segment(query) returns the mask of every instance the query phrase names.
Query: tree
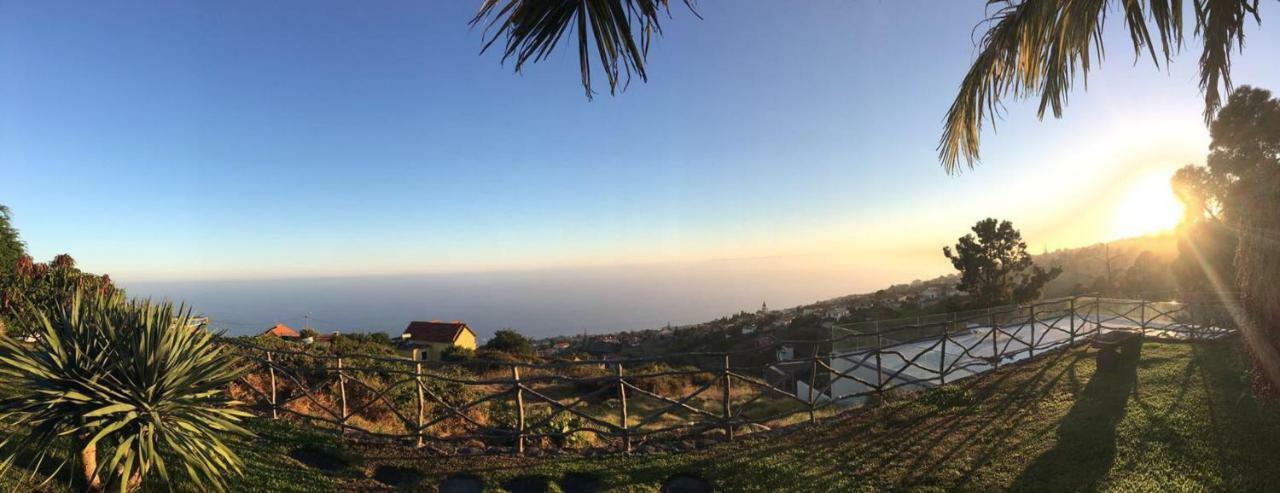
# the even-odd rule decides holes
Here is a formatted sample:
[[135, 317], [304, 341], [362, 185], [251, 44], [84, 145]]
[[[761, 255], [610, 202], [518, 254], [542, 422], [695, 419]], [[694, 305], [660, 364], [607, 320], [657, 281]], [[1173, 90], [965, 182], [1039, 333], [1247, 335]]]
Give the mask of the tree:
[[1169, 266], [1159, 259], [1155, 254], [1148, 250], [1143, 250], [1135, 259], [1132, 265], [1123, 272], [1119, 282], [1122, 291], [1126, 296], [1142, 298], [1147, 296], [1165, 291], [1168, 287]]
[[1176, 171], [1171, 181], [1174, 193], [1184, 205], [1184, 218], [1176, 230], [1178, 255], [1170, 267], [1182, 300], [1189, 302], [1215, 301], [1236, 291], [1235, 282], [1235, 256], [1238, 240], [1234, 229], [1224, 222], [1222, 203], [1227, 184], [1220, 181], [1226, 177], [1213, 174], [1207, 167], [1188, 165]]
[[970, 293], [976, 306], [982, 307], [1002, 304], [1027, 302], [1038, 298], [1044, 285], [1059, 275], [1062, 269], [1056, 267], [1047, 271], [1035, 265], [1020, 234], [1009, 221], [998, 221], [992, 217], [980, 221], [973, 226], [972, 233], [959, 238], [954, 250], [950, 247], [943, 247], [944, 254], [960, 272], [961, 279], [956, 288]]
[[[958, 172], [962, 160], [972, 167], [979, 159], [979, 140], [984, 120], [994, 121], [1003, 99], [1039, 96], [1039, 117], [1051, 110], [1055, 118], [1060, 117], [1078, 73], [1083, 79], [1104, 55], [1103, 36], [1108, 11], [1119, 11], [1128, 31], [1136, 58], [1148, 53], [1157, 68], [1181, 51], [1187, 25], [1181, 0], [1095, 0], [1089, 1], [987, 0], [993, 14], [979, 26], [987, 26], [976, 57], [961, 82], [958, 94], [947, 112], [938, 150], [940, 160], [947, 172]], [[504, 39], [503, 61], [514, 58], [517, 73], [526, 63], [545, 60], [560, 44], [566, 31], [577, 33], [575, 41], [565, 41], [577, 50], [582, 84], [589, 99], [592, 95], [592, 50], [614, 95], [621, 82], [624, 88], [633, 73], [646, 82], [646, 54], [654, 34], [661, 34], [660, 16], [669, 10], [670, 0], [483, 0], [471, 26], [484, 25], [490, 33], [483, 50]], [[1244, 46], [1244, 29], [1249, 18], [1260, 24], [1257, 0], [1195, 0], [1193, 4], [1194, 32], [1202, 44], [1199, 85], [1205, 101], [1204, 114], [1207, 124], [1220, 106], [1222, 88], [1231, 93], [1231, 51]], [[683, 1], [696, 17], [691, 0]]]
[[[1210, 126], [1211, 143], [1206, 167], [1180, 173], [1180, 180], [1174, 182], [1180, 197], [1188, 196], [1202, 204], [1201, 224], [1220, 224], [1210, 221], [1215, 218], [1234, 233], [1236, 241], [1234, 264], [1235, 286], [1238, 290], [1241, 312], [1235, 316], [1252, 354], [1259, 383], [1268, 382], [1271, 390], [1280, 389], [1280, 286], [1275, 281], [1280, 278], [1280, 99], [1272, 98], [1270, 91], [1243, 86], [1233, 93]], [[1222, 278], [1222, 260], [1203, 255], [1201, 250], [1195, 258], [1206, 278], [1221, 280], [1212, 284], [1221, 295], [1229, 284]], [[1224, 233], [1209, 229], [1220, 237]], [[1225, 301], [1234, 302], [1234, 297], [1227, 297]]]
[[1218, 301], [1225, 296], [1232, 296], [1237, 289], [1235, 285], [1235, 257], [1238, 241], [1235, 231], [1220, 220], [1210, 219], [1179, 224], [1176, 232], [1178, 255], [1171, 264], [1170, 269], [1182, 300], [1187, 302]]
[[[97, 492], [108, 490], [128, 491], [137, 489], [154, 473], [166, 484], [172, 484], [171, 474], [185, 475], [185, 480], [204, 489], [225, 491], [224, 476], [241, 471], [241, 461], [222, 439], [223, 434], [250, 434], [236, 423], [249, 414], [235, 409], [237, 403], [224, 396], [227, 386], [241, 374], [238, 361], [208, 332], [186, 328], [191, 311], [168, 304], [124, 300], [121, 293], [79, 292], [67, 306], [38, 312], [36, 327], [27, 328], [39, 335], [33, 347], [9, 337], [0, 336], [0, 386], [6, 390], [0, 401], [0, 423], [14, 434], [4, 439], [9, 457], [26, 452], [42, 456], [68, 440], [75, 444], [87, 491]], [[100, 464], [99, 449], [106, 451]]]
[[484, 344], [483, 349], [517, 355], [527, 355], [533, 353], [531, 341], [526, 337], [514, 330], [510, 329], [502, 329], [495, 332], [495, 336]]
[[309, 327], [301, 330], [299, 334], [301, 339], [315, 338], [320, 334], [315, 330]]
[[19, 335], [25, 331], [38, 326], [37, 314], [50, 313], [58, 309], [66, 309], [74, 295], [81, 291], [94, 291], [106, 294], [119, 291], [108, 275], [99, 276], [79, 270], [75, 265], [75, 261], [70, 255], [60, 254], [48, 263], [36, 263], [28, 256], [24, 256], [17, 261], [15, 271], [9, 276], [0, 276], [0, 318], [6, 322], [6, 331]]
[[12, 275], [17, 266], [18, 261], [26, 256], [25, 245], [21, 240], [17, 230], [12, 226], [10, 210], [0, 203], [0, 278]]

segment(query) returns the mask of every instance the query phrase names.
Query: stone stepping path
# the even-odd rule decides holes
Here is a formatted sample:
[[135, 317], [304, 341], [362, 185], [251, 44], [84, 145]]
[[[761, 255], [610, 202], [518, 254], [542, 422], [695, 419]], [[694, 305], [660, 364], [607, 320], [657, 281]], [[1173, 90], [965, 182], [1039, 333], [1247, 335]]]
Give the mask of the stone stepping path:
[[394, 466], [378, 466], [373, 473], [373, 479], [383, 484], [398, 488], [408, 488], [416, 486], [421, 483], [424, 478], [422, 474], [415, 470], [407, 468]]
[[483, 493], [483, 483], [479, 478], [468, 476], [452, 476], [444, 479], [439, 486], [439, 493]]
[[690, 476], [682, 475], [678, 476], [674, 476], [665, 481], [661, 489], [662, 493], [711, 493], [715, 490], [710, 483], [702, 479]]

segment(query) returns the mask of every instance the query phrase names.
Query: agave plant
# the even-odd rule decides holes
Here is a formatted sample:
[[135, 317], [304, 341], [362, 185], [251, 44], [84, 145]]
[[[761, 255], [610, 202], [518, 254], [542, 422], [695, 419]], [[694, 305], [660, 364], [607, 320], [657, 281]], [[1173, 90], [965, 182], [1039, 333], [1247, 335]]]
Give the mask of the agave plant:
[[243, 371], [207, 331], [188, 329], [189, 310], [166, 303], [126, 301], [120, 293], [76, 293], [68, 307], [34, 314], [36, 342], [30, 344], [0, 336], [0, 410], [2, 423], [16, 434], [8, 438], [31, 450], [45, 451], [70, 442], [78, 453], [87, 491], [136, 490], [146, 478], [156, 476], [167, 485], [175, 471], [203, 489], [225, 491], [225, 476], [242, 472], [242, 462], [221, 438], [230, 434], [250, 434], [236, 423], [248, 414], [236, 409], [239, 403], [225, 398], [222, 390]]

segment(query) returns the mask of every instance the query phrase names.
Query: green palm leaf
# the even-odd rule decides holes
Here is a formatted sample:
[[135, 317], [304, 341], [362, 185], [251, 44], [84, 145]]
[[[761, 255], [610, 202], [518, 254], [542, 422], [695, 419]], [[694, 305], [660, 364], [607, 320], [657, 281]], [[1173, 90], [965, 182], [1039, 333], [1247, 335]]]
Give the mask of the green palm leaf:
[[[959, 93], [947, 113], [938, 149], [940, 161], [948, 172], [958, 172], [962, 160], [971, 168], [979, 159], [979, 141], [984, 120], [994, 123], [1004, 98], [1039, 97], [1038, 117], [1043, 118], [1047, 111], [1060, 118], [1077, 75], [1086, 85], [1089, 72], [1104, 55], [1102, 36], [1109, 10], [1113, 8], [1122, 15], [1136, 56], [1148, 54], [1156, 66], [1169, 62], [1182, 46], [1184, 33], [1183, 4], [1182, 0], [988, 0], [994, 12], [987, 21], [988, 27], [980, 42], [978, 55], [961, 83]], [[1230, 53], [1243, 42], [1243, 27], [1250, 16], [1259, 21], [1256, 0], [1192, 0], [1196, 21], [1195, 34], [1202, 38], [1204, 50], [1200, 58], [1200, 86], [1205, 98], [1204, 116], [1207, 124], [1221, 104], [1220, 90], [1230, 91]]]
[[[567, 31], [575, 33], [582, 84], [588, 98], [593, 96], [591, 67], [592, 47], [605, 76], [612, 94], [616, 93], [620, 83], [624, 86], [633, 74], [647, 81], [646, 62], [647, 50], [653, 35], [661, 33], [660, 15], [668, 10], [669, 0], [484, 0], [471, 25], [484, 25], [487, 39], [481, 52], [486, 51], [500, 39], [504, 39], [503, 60], [514, 59], [517, 73], [528, 61], [537, 62], [546, 58], [560, 43]], [[683, 0], [687, 7], [693, 11], [693, 0]]]

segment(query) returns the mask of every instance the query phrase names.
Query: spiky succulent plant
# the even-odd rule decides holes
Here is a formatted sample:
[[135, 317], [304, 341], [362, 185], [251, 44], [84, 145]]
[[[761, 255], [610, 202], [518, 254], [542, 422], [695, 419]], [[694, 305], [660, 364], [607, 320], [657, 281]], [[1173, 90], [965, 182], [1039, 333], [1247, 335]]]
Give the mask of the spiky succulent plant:
[[35, 314], [36, 326], [24, 332], [34, 334], [35, 343], [0, 336], [0, 420], [12, 434], [8, 440], [30, 450], [47, 450], [69, 440], [78, 452], [88, 491], [135, 490], [149, 477], [169, 485], [176, 474], [204, 489], [224, 491], [226, 475], [240, 473], [243, 464], [223, 439], [230, 434], [249, 434], [236, 423], [248, 414], [236, 409], [239, 403], [226, 398], [223, 390], [242, 370], [210, 333], [188, 327], [189, 311], [166, 302], [126, 301], [119, 293], [76, 294], [68, 307]]

